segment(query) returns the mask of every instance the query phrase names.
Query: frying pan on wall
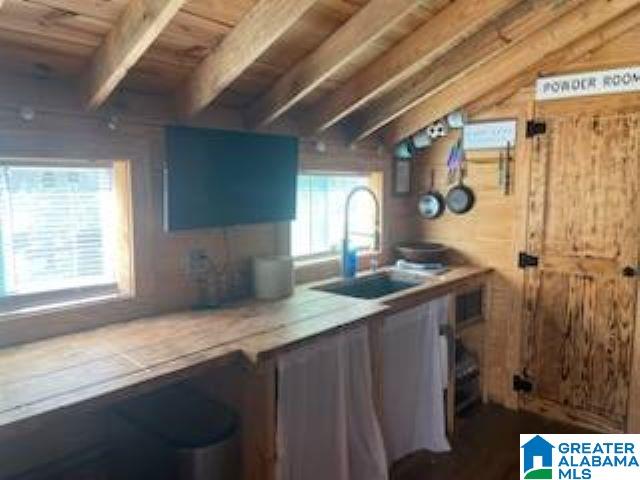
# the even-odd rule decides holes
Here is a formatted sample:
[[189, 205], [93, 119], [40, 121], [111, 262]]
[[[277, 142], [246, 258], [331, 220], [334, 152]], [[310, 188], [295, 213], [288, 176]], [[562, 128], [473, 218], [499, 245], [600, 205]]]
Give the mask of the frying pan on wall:
[[471, 188], [464, 184], [464, 168], [460, 167], [459, 172], [460, 174], [458, 183], [449, 190], [446, 196], [446, 203], [447, 207], [452, 213], [460, 215], [468, 212], [473, 208], [475, 201], [475, 196]]
[[441, 193], [434, 188], [434, 179], [435, 173], [433, 169], [431, 172], [431, 186], [429, 191], [421, 195], [418, 202], [418, 208], [420, 213], [424, 218], [431, 219], [435, 219], [442, 215], [445, 209], [445, 200]]

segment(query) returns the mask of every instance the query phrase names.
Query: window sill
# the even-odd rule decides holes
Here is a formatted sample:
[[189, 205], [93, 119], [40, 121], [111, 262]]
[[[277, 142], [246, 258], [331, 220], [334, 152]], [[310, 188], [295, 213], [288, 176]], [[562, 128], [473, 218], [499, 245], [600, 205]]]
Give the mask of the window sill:
[[[326, 256], [307, 259], [294, 259], [294, 271], [297, 284], [303, 284], [327, 279], [340, 275], [340, 255], [331, 254]], [[358, 254], [359, 263], [358, 270], [364, 270], [369, 268], [370, 260], [376, 257], [380, 258], [381, 252], [364, 251]]]
[[303, 268], [309, 266], [324, 264], [329, 263], [338, 262], [341, 257], [337, 254], [328, 254], [328, 255], [306, 258], [294, 259], [294, 268]]
[[133, 299], [133, 295], [127, 292], [119, 292], [92, 296], [81, 299], [77, 299], [23, 308], [8, 311], [0, 312], [0, 323], [46, 314], [53, 314], [72, 310], [80, 308], [96, 306], [108, 304], [114, 302]]
[[[341, 256], [340, 254], [334, 254], [330, 254], [314, 257], [295, 259], [294, 257], [294, 268], [311, 266], [315, 265], [331, 263], [336, 262], [340, 262]], [[371, 258], [376, 256], [380, 256], [382, 252], [378, 251], [364, 251], [357, 254], [359, 260], [362, 259], [367, 260]]]

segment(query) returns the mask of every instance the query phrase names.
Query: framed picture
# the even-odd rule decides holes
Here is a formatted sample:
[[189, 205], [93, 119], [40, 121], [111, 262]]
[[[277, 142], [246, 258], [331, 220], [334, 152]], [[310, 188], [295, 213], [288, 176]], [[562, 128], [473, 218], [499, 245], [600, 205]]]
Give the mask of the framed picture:
[[393, 188], [392, 192], [394, 196], [407, 196], [411, 194], [411, 189], [412, 183], [411, 179], [412, 173], [412, 161], [409, 159], [395, 158], [393, 162]]

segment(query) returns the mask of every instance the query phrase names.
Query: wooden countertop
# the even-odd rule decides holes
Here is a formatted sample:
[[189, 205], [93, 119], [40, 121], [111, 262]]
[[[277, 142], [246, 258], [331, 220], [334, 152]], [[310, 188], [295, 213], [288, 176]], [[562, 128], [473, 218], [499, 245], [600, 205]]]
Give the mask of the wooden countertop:
[[299, 343], [341, 328], [377, 318], [410, 299], [423, 301], [446, 293], [460, 285], [489, 273], [490, 269], [475, 267], [459, 267], [424, 284], [380, 300], [362, 300], [299, 287], [293, 297], [275, 302], [248, 301], [216, 310], [199, 312], [191, 311], [140, 319], [87, 331], [0, 350], [0, 428], [72, 407], [112, 400], [131, 393], [134, 388], [141, 391], [190, 375], [216, 364], [237, 360], [257, 363]]

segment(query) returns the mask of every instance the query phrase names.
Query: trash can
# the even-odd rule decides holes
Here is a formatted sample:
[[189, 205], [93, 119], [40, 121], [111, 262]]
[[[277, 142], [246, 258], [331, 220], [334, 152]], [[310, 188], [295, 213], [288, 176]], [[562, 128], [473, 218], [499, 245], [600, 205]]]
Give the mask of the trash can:
[[227, 406], [185, 386], [174, 386], [118, 404], [113, 410], [110, 423], [111, 453], [111, 475], [114, 480], [219, 480], [239, 480], [241, 473], [241, 452], [238, 415]]

